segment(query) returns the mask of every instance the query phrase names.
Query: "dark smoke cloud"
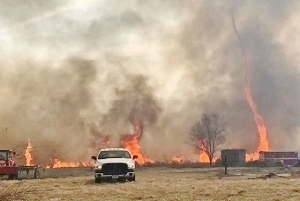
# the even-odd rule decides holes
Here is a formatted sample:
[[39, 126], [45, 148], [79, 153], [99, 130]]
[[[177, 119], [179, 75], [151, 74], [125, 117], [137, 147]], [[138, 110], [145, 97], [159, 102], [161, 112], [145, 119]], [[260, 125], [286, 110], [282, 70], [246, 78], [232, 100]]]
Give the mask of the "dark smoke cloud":
[[200, 1], [117, 1], [78, 1], [65, 2], [57, 1], [38, 3], [34, 1], [1, 1], [0, 23], [5, 27], [0, 31], [0, 51], [4, 54], [1, 59], [0, 110], [1, 125], [6, 128], [0, 136], [0, 145], [12, 147], [20, 141], [26, 142], [27, 138], [32, 138], [33, 146], [52, 145], [57, 148], [45, 148], [35, 152], [37, 158], [58, 157], [63, 160], [86, 160], [101, 147], [108, 136], [113, 145], [117, 145], [122, 135], [129, 133], [137, 121], [143, 122], [145, 131], [140, 143], [143, 154], [153, 158], [169, 158], [174, 155], [183, 155], [187, 158], [198, 160], [189, 144], [188, 132], [192, 124], [200, 118], [203, 112], [217, 112], [225, 117], [228, 125], [227, 148], [245, 148], [250, 152], [256, 150], [258, 135], [251, 111], [245, 98], [243, 84], [244, 69], [238, 40], [234, 34], [231, 18], [232, 10], [244, 44], [250, 67], [250, 82], [254, 99], [268, 129], [271, 148], [275, 150], [299, 150], [298, 138], [300, 130], [299, 86], [300, 82], [298, 58], [299, 34], [300, 30], [297, 25], [300, 6], [298, 1], [230, 1], [222, 2]]
[[120, 142], [120, 135], [126, 135], [131, 134], [134, 127], [138, 126], [145, 132], [147, 128], [155, 126], [157, 122], [161, 109], [157, 100], [153, 94], [153, 89], [147, 84], [147, 80], [145, 76], [141, 75], [126, 75], [127, 82], [123, 88], [119, 89], [117, 88], [115, 92], [116, 94], [116, 100], [113, 101], [112, 105], [107, 114], [104, 115], [101, 124], [103, 127], [102, 135], [108, 134], [112, 138], [111, 145], [115, 146], [119, 146]]

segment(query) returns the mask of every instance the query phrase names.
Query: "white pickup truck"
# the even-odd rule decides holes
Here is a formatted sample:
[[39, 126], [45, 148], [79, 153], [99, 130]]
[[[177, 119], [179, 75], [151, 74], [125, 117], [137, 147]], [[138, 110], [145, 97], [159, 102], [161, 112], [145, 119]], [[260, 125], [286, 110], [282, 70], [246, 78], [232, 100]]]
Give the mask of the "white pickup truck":
[[138, 158], [138, 156], [136, 155], [131, 156], [130, 152], [126, 149], [122, 148], [108, 148], [104, 149], [101, 149], [98, 155], [96, 156], [92, 156], [91, 158], [96, 161], [95, 164], [95, 182], [98, 183], [105, 179], [114, 179], [120, 181], [126, 181], [126, 179], [129, 181], [135, 181], [135, 163], [134, 159]]

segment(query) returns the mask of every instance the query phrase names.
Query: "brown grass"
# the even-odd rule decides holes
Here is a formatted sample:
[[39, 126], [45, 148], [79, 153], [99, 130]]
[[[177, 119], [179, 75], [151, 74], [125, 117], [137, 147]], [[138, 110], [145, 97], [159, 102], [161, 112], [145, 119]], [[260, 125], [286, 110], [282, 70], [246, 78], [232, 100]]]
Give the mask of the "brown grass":
[[[78, 173], [79, 177], [53, 178], [23, 180], [23, 187], [34, 187], [34, 191], [28, 191], [22, 199], [30, 201], [41, 200], [57, 201], [66, 200], [106, 200], [104, 201], [115, 200], [125, 201], [134, 200], [182, 200], [186, 201], [201, 200], [234, 200], [238, 201], [245, 200], [300, 200], [300, 179], [289, 176], [280, 176], [282, 172], [274, 170], [251, 168], [253, 169], [230, 169], [227, 176], [220, 174], [223, 170], [220, 168], [185, 168], [181, 169], [161, 168], [139, 168], [137, 171], [137, 181], [121, 183], [119, 182], [107, 182], [99, 184], [94, 183], [92, 172], [82, 174]], [[72, 175], [77, 175], [74, 171]]]
[[23, 182], [16, 181], [18, 182], [15, 183], [6, 185], [0, 188], [0, 201], [4, 201], [19, 200], [24, 200], [27, 194], [32, 190], [30, 186], [26, 185], [23, 185]]

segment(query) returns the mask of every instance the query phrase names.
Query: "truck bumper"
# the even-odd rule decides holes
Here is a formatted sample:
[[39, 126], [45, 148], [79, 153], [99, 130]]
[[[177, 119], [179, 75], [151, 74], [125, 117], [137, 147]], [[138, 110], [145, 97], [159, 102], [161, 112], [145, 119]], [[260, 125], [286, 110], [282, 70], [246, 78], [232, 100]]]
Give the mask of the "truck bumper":
[[104, 174], [100, 171], [95, 171], [95, 178], [111, 179], [116, 179], [123, 178], [127, 179], [132, 178], [135, 176], [135, 172], [133, 171], [129, 171], [125, 174], [121, 174], [111, 175]]

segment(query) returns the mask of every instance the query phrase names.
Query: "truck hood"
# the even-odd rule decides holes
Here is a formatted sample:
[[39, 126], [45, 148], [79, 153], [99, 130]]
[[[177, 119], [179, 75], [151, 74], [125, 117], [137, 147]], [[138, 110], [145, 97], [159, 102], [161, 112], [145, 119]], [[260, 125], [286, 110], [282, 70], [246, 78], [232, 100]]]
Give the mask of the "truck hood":
[[95, 166], [96, 165], [100, 165], [108, 163], [123, 163], [132, 164], [136, 163], [131, 159], [121, 158], [108, 158], [106, 159], [97, 159]]

